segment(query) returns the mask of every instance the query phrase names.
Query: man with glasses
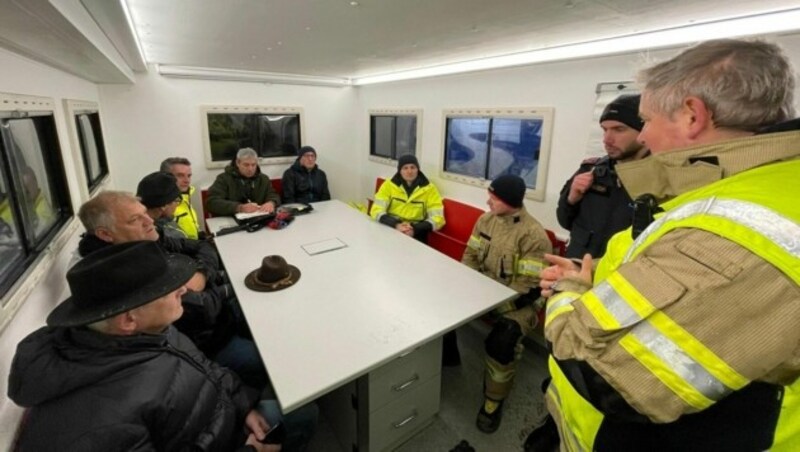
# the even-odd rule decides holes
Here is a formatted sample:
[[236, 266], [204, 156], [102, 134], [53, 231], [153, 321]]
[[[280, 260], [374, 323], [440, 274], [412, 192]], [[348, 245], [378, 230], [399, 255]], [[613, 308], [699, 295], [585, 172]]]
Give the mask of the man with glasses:
[[319, 201], [323, 201], [331, 199], [326, 174], [317, 166], [317, 152], [312, 146], [302, 146], [298, 153], [298, 157], [292, 166], [285, 171], [282, 178], [283, 198], [283, 203], [307, 203]]
[[147, 209], [147, 214], [152, 218], [159, 233], [168, 237], [183, 239], [188, 238], [186, 233], [175, 220], [175, 211], [183, 201], [176, 179], [172, 174], [164, 172], [156, 172], [148, 175], [140, 181], [137, 190], [137, 195], [142, 203]]

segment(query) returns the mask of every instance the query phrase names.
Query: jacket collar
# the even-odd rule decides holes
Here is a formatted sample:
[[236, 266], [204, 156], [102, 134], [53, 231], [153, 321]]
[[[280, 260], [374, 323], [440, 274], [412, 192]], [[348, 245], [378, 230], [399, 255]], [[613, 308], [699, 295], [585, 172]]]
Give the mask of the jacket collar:
[[780, 161], [800, 158], [800, 129], [790, 131], [749, 136], [712, 144], [697, 146], [650, 156], [649, 158], [618, 164], [615, 170], [632, 199], [647, 193], [654, 195], [660, 203], [684, 193], [759, 166]]

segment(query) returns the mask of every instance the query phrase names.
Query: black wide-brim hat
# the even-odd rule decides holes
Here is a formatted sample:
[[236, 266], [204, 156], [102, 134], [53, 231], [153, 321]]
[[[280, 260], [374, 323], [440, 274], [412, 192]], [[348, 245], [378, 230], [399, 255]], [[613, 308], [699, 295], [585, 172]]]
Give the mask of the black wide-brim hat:
[[106, 247], [90, 254], [80, 261], [67, 272], [67, 278], [72, 294], [50, 313], [46, 321], [49, 326], [71, 327], [86, 325], [109, 318], [151, 302], [178, 289], [190, 279], [196, 271], [196, 264], [190, 257], [165, 253], [155, 241], [136, 241]]
[[297, 267], [288, 264], [282, 256], [274, 255], [263, 257], [261, 267], [250, 272], [245, 279], [245, 286], [254, 291], [268, 292], [280, 290], [287, 288], [295, 284], [299, 280], [301, 273]]

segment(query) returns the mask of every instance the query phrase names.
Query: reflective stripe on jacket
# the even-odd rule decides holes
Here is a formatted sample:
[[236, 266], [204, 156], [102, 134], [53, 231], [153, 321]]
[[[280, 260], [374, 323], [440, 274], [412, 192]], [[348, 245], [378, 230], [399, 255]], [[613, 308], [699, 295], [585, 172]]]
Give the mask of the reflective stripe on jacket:
[[445, 225], [444, 211], [442, 199], [435, 185], [429, 182], [416, 187], [409, 197], [405, 189], [392, 178], [385, 181], [377, 192], [369, 215], [378, 222], [383, 215], [389, 214], [403, 221], [414, 223], [424, 221], [430, 222], [434, 230], [440, 229]]
[[[538, 287], [541, 271], [544, 267], [544, 253], [552, 253], [552, 246], [543, 227], [523, 208], [515, 215], [497, 216], [488, 211], [479, 218], [474, 227], [462, 259], [463, 263], [491, 278], [515, 290], [522, 295]], [[502, 313], [515, 309], [512, 300], [498, 309]]]
[[[582, 359], [619, 392], [632, 407], [655, 423], [668, 424], [694, 412], [693, 421], [703, 423], [705, 410], [746, 388], [753, 381], [781, 386], [779, 414], [771, 432], [747, 432], [772, 438], [772, 444], [757, 445], [774, 451], [794, 449], [800, 442], [800, 387], [797, 346], [798, 342], [800, 263], [800, 213], [794, 198], [800, 186], [800, 159], [757, 167], [686, 193], [662, 205], [665, 210], [634, 242], [628, 230], [614, 236], [596, 271], [594, 288], [586, 293], [562, 292], [548, 300], [545, 331], [554, 348], [549, 364], [553, 380], [547, 395], [547, 404], [557, 421], [567, 450], [604, 449], [604, 444], [595, 444], [605, 416], [573, 386], [556, 360]], [[713, 447], [719, 437], [685, 439], [687, 448]], [[575, 323], [585, 326], [585, 350], [569, 343], [569, 338], [582, 333]], [[729, 257], [744, 255], [760, 264], [750, 267]], [[763, 272], [771, 278], [759, 282], [752, 279]], [[698, 276], [681, 266], [697, 266]], [[645, 428], [632, 422], [624, 426], [632, 429]], [[673, 275], [683, 275], [687, 277], [676, 280]], [[573, 316], [578, 322], [567, 322]]]

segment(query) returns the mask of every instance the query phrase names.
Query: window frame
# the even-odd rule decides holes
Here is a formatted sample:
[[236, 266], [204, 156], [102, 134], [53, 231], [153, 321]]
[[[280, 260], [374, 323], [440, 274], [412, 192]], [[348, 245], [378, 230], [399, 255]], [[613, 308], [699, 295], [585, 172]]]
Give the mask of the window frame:
[[99, 117], [100, 128], [99, 132], [102, 139], [101, 164], [105, 162], [105, 172], [96, 183], [92, 186], [86, 170], [86, 164], [83, 154], [83, 148], [76, 120], [79, 115], [89, 113], [95, 113], [102, 117], [98, 102], [70, 99], [64, 99], [63, 101], [73, 160], [75, 165], [75, 172], [78, 179], [80, 194], [80, 199], [84, 202], [89, 200], [93, 194], [98, 192], [108, 186], [111, 178], [111, 169], [108, 163], [108, 156], [106, 151], [105, 134], [103, 126], [103, 120]]
[[[203, 138], [203, 146], [205, 165], [206, 169], [221, 169], [227, 166], [231, 161], [213, 161], [208, 123], [208, 114], [245, 114], [276, 115], [287, 114], [298, 115], [300, 127], [300, 146], [303, 146], [306, 141], [305, 136], [305, 115], [303, 107], [275, 106], [257, 106], [208, 105], [200, 107], [201, 117], [201, 123]], [[297, 156], [272, 157], [258, 157], [258, 161], [259, 165], [280, 165], [293, 163]]]
[[[550, 107], [486, 107], [482, 108], [455, 108], [443, 109], [442, 118], [441, 154], [439, 172], [440, 178], [460, 183], [487, 189], [492, 181], [482, 177], [474, 177], [446, 171], [447, 145], [448, 131], [447, 124], [448, 118], [463, 118], [468, 117], [498, 119], [542, 119], [541, 137], [535, 187], [526, 189], [525, 198], [538, 201], [544, 201], [546, 192], [548, 167], [552, 140], [552, 133], [554, 113], [554, 108]], [[491, 152], [491, 141], [488, 145], [489, 152]], [[487, 165], [490, 160], [487, 156]]]
[[63, 150], [61, 146], [58, 121], [56, 115], [55, 103], [51, 98], [7, 93], [0, 93], [0, 111], [3, 115], [12, 114], [26, 115], [36, 112], [45, 112], [53, 119], [53, 135], [51, 139], [57, 145], [56, 155], [50, 157], [59, 168], [55, 169], [62, 174], [53, 176], [62, 178], [63, 191], [60, 195], [65, 203], [65, 216], [56, 222], [52, 230], [45, 235], [33, 251], [34, 255], [25, 258], [26, 268], [18, 274], [5, 292], [0, 295], [0, 333], [6, 328], [32, 292], [49, 273], [72, 236], [77, 233], [79, 224], [74, 213], [74, 208], [69, 186]]
[[373, 123], [372, 118], [376, 116], [394, 116], [396, 126], [396, 117], [401, 116], [414, 116], [416, 120], [416, 141], [413, 155], [419, 159], [420, 157], [420, 144], [422, 140], [422, 130], [423, 110], [419, 108], [380, 108], [378, 109], [369, 109], [367, 114], [368, 146], [368, 160], [374, 162], [389, 166], [396, 167], [397, 163], [397, 158], [385, 157], [374, 154], [372, 139], [373, 134], [372, 125]]

